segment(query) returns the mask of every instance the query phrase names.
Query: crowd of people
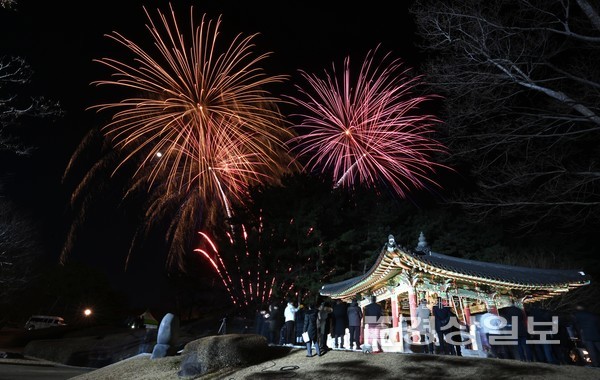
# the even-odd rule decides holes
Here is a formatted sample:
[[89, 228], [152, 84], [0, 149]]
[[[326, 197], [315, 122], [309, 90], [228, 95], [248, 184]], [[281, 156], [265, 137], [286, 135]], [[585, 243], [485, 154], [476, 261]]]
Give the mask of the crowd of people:
[[332, 348], [328, 346], [328, 335], [332, 336], [335, 348], [345, 349], [344, 342], [347, 329], [350, 333], [349, 348], [360, 349], [360, 330], [363, 317], [361, 309], [355, 300], [349, 305], [341, 300], [337, 300], [333, 304], [326, 300], [317, 306], [312, 303], [302, 304], [289, 299], [284, 308], [276, 303], [272, 303], [258, 311], [255, 322], [256, 333], [264, 336], [270, 344], [289, 345], [306, 345], [308, 356], [312, 356], [313, 347], [319, 357]]
[[[589, 365], [595, 367], [600, 367], [600, 317], [586, 310], [582, 305], [577, 305], [574, 313], [555, 313], [537, 306], [528, 307], [523, 310], [513, 304], [500, 310], [497, 316], [490, 313], [483, 314], [481, 324], [485, 332], [485, 345], [492, 357], [533, 362], [543, 362], [551, 364], [570, 364]], [[512, 344], [491, 344], [498, 341], [499, 336], [505, 342], [512, 342]]]
[[[512, 304], [493, 313], [489, 312], [473, 315], [472, 320], [481, 338], [481, 344], [490, 357], [554, 364], [575, 364], [600, 366], [600, 317], [579, 306], [574, 313], [557, 316], [548, 311], [535, 306], [528, 307], [524, 310]], [[258, 311], [256, 319], [256, 333], [264, 336], [270, 344], [306, 346], [307, 356], [313, 356], [313, 348], [319, 357], [332, 348], [327, 345], [333, 343], [334, 348], [360, 350], [367, 346], [369, 350], [382, 351], [380, 333], [384, 311], [374, 296], [370, 303], [362, 309], [355, 299], [349, 304], [341, 300], [324, 301], [319, 304], [295, 302], [291, 298], [284, 304], [273, 303]], [[436, 299], [431, 306], [426, 299], [421, 299], [416, 310], [416, 318], [411, 329], [411, 343], [424, 353], [461, 356], [462, 335], [467, 329], [445, 299]], [[361, 327], [364, 327], [364, 342], [361, 342]], [[328, 335], [333, 339], [328, 344]]]

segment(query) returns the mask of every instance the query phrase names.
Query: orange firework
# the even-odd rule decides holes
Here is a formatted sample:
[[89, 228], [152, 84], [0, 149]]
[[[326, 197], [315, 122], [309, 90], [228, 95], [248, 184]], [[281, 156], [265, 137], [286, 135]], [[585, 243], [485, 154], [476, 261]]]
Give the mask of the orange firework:
[[[213, 225], [220, 216], [232, 217], [232, 202], [240, 204], [248, 187], [255, 184], [277, 181], [281, 174], [289, 170], [290, 159], [285, 143], [293, 134], [286, 127], [278, 106], [282, 101], [265, 90], [265, 86], [285, 81], [286, 76], [272, 76], [265, 74], [259, 64], [270, 54], [253, 54], [255, 34], [245, 37], [238, 35], [228, 44], [222, 44], [219, 37], [220, 17], [215, 22], [203, 15], [198, 26], [195, 22], [193, 8], [190, 9], [190, 34], [182, 33], [171, 5], [170, 15], [157, 11], [160, 22], [156, 23], [144, 7], [149, 22], [147, 28], [154, 41], [154, 51], [146, 50], [117, 32], [107, 35], [134, 55], [129, 62], [105, 57], [96, 61], [113, 70], [111, 80], [98, 80], [92, 84], [122, 89], [127, 95], [122, 100], [90, 107], [100, 112], [110, 111], [113, 118], [101, 130], [122, 157], [114, 172], [131, 162], [137, 167], [129, 193], [144, 188], [151, 193], [146, 217], [148, 224], [153, 223], [169, 202], [182, 202], [179, 214], [186, 216], [175, 221], [168, 227], [171, 241], [178, 239], [184, 229]], [[188, 212], [192, 208], [202, 207], [202, 211]]]
[[[136, 56], [133, 65], [106, 57], [97, 61], [114, 70], [113, 79], [94, 82], [99, 85], [110, 85], [136, 90], [136, 96], [113, 103], [97, 105], [91, 108], [114, 111], [113, 120], [102, 129], [115, 145], [127, 153], [123, 162], [133, 159], [140, 160], [139, 168], [155, 164], [149, 179], [152, 184], [161, 174], [168, 173], [168, 191], [186, 191], [195, 185], [208, 201], [214, 193], [207, 189], [224, 188], [228, 194], [239, 195], [248, 185], [260, 180], [277, 178], [284, 168], [276, 151], [286, 151], [284, 138], [290, 134], [283, 127], [283, 120], [277, 106], [279, 100], [264, 90], [264, 85], [283, 81], [284, 76], [267, 76], [258, 65], [269, 54], [264, 54], [254, 57], [251, 51], [253, 35], [243, 38], [239, 34], [223, 52], [219, 55], [218, 36], [221, 18], [214, 23], [203, 15], [200, 25], [196, 27], [191, 11], [191, 30], [189, 46], [177, 23], [176, 17], [171, 6], [171, 19], [159, 11], [162, 29], [157, 26], [145, 8], [149, 23], [148, 27], [158, 50], [157, 58], [117, 32], [107, 36], [129, 49]], [[155, 158], [158, 154], [161, 158], [157, 166]]]

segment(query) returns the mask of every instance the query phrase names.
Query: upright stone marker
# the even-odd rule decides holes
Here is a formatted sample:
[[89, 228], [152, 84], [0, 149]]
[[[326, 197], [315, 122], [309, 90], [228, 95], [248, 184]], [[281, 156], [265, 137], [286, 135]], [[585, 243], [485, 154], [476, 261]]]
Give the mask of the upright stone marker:
[[157, 337], [157, 343], [154, 348], [151, 357], [152, 359], [175, 355], [175, 343], [179, 336], [179, 320], [173, 313], [167, 313], [162, 319], [159, 326]]

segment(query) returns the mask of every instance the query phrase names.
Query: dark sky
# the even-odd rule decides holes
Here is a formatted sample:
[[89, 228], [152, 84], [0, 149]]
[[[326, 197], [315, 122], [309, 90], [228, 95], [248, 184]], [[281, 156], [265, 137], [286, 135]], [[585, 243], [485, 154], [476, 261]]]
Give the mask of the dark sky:
[[[61, 249], [69, 223], [66, 201], [71, 190], [60, 183], [67, 162], [85, 132], [102, 122], [93, 111], [84, 110], [89, 106], [104, 102], [101, 91], [89, 84], [95, 80], [108, 79], [108, 71], [92, 59], [106, 57], [120, 59], [125, 50], [103, 35], [116, 31], [150, 50], [152, 41], [145, 27], [147, 20], [142, 5], [146, 6], [154, 18], [157, 8], [168, 12], [168, 1], [105, 0], [77, 2], [43, 1], [20, 1], [16, 12], [0, 11], [1, 55], [17, 54], [25, 57], [34, 71], [33, 92], [59, 101], [66, 115], [53, 125], [46, 125], [36, 131], [33, 139], [39, 148], [32, 157], [20, 161], [14, 168], [16, 196], [21, 203], [35, 212], [42, 224], [47, 250], [53, 258]], [[203, 12], [214, 19], [222, 15], [221, 38], [229, 40], [238, 33], [245, 35], [261, 33], [255, 40], [257, 53], [272, 52], [272, 56], [264, 62], [267, 73], [291, 75], [289, 86], [280, 89], [290, 95], [293, 81], [298, 78], [298, 68], [311, 73], [321, 73], [333, 63], [339, 68], [348, 54], [358, 66], [368, 51], [381, 44], [382, 50], [393, 52], [394, 57], [403, 59], [412, 67], [418, 63], [411, 20], [405, 8], [409, 2], [398, 3], [378, 1], [353, 5], [346, 1], [285, 1], [275, 2], [215, 1], [173, 1], [182, 28], [188, 27], [190, 4], [194, 5], [197, 20]], [[90, 239], [110, 240], [100, 225], [88, 232]], [[110, 251], [89, 260], [96, 266], [110, 259]]]
[[[400, 4], [392, 6], [384, 2], [376, 2], [366, 7], [347, 6], [347, 2], [303, 1], [286, 1], [275, 7], [269, 2], [209, 1], [174, 1], [174, 7], [184, 29], [188, 26], [190, 4], [194, 4], [196, 15], [204, 13], [214, 19], [222, 15], [222, 37], [227, 40], [239, 33], [245, 35], [261, 33], [255, 40], [257, 52], [272, 52], [272, 56], [264, 63], [270, 73], [294, 75], [300, 69], [315, 73], [330, 68], [332, 61], [339, 65], [348, 54], [358, 63], [370, 49], [381, 43], [384, 50], [393, 51], [395, 56], [412, 62], [414, 56], [413, 35], [410, 18]], [[6, 44], [28, 57], [37, 74], [36, 82], [47, 95], [60, 99], [70, 112], [76, 112], [98, 101], [95, 89], [88, 83], [106, 77], [106, 71], [100, 64], [91, 62], [95, 58], [108, 57], [119, 58], [124, 50], [103, 35], [115, 31], [150, 49], [151, 39], [145, 27], [147, 20], [141, 6], [146, 6], [153, 17], [157, 8], [168, 11], [168, 1], [122, 1], [108, 0], [88, 2], [81, 9], [62, 2], [37, 2], [33, 5], [24, 2], [20, 4], [18, 13], [9, 15], [12, 22], [3, 24], [3, 36], [10, 36]]]

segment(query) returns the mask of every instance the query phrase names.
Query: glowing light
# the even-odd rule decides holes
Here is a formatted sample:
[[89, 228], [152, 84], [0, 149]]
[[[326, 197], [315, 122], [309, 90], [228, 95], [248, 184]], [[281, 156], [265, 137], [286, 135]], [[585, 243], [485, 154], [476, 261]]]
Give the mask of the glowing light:
[[90, 308], [86, 308], [85, 310], [84, 308], [83, 315], [86, 317], [90, 317], [92, 314], [92, 310]]
[[300, 71], [308, 84], [307, 89], [297, 86], [300, 97], [288, 97], [305, 111], [299, 115], [303, 120], [296, 128], [299, 133], [289, 141], [298, 157], [307, 159], [307, 166], [310, 170], [331, 174], [336, 186], [350, 186], [360, 183], [370, 187], [385, 184], [401, 197], [405, 197], [411, 188], [422, 188], [430, 184], [438, 185], [429, 176], [435, 168], [444, 166], [433, 162], [432, 157], [434, 153], [446, 153], [445, 147], [431, 137], [434, 131], [433, 126], [440, 122], [435, 116], [420, 113], [422, 104], [433, 96], [416, 96], [412, 94], [419, 81], [419, 76], [411, 77], [398, 59], [392, 60], [389, 53], [384, 56], [379, 66], [374, 62], [377, 48], [367, 54], [356, 81], [352, 81], [349, 56], [345, 59], [342, 78], [336, 78], [335, 65], [332, 73], [326, 73], [325, 79]]

